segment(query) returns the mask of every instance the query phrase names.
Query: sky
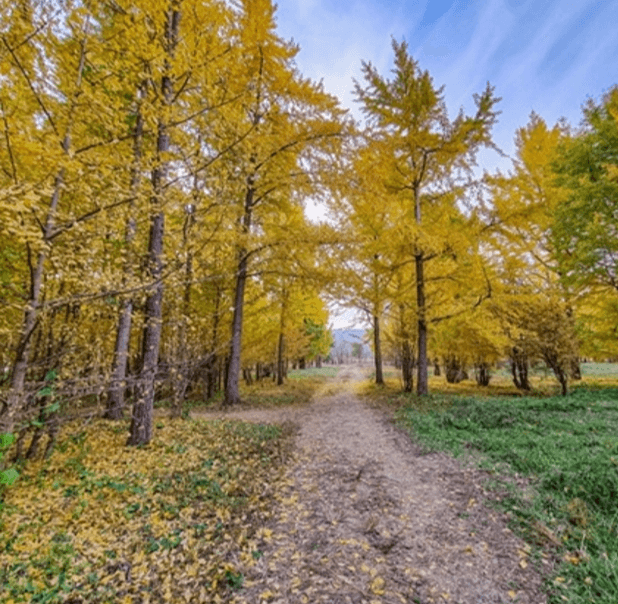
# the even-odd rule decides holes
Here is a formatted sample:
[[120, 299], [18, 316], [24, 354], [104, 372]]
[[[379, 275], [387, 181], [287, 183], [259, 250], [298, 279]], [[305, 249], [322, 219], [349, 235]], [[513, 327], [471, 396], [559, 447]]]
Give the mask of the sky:
[[[563, 116], [574, 127], [580, 123], [582, 106], [590, 96], [597, 101], [609, 87], [618, 83], [618, 0], [280, 0], [277, 14], [278, 34], [286, 39], [292, 39], [301, 47], [296, 62], [302, 75], [322, 82], [327, 91], [337, 96], [358, 120], [363, 118], [353, 96], [353, 78], [362, 81], [361, 61], [371, 62], [382, 74], [387, 75], [392, 65], [391, 39], [406, 40], [410, 53], [421, 69], [429, 71], [436, 86], [444, 86], [445, 100], [452, 118], [463, 107], [468, 114], [474, 111], [473, 94], [482, 92], [489, 81], [495, 88], [496, 95], [503, 98], [498, 108], [502, 112], [494, 132], [494, 142], [511, 158], [515, 152], [514, 139], [517, 128], [525, 126], [533, 110], [551, 126]], [[509, 169], [511, 162], [492, 151], [483, 151], [478, 158], [480, 167], [492, 171]], [[335, 328], [359, 321], [352, 316], [347, 317], [334, 316]]]

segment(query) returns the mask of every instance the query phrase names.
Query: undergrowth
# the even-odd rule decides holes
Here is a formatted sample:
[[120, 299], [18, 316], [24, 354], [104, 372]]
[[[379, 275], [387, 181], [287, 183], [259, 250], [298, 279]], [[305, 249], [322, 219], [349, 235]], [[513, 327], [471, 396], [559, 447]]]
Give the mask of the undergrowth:
[[0, 602], [79, 603], [212, 602], [222, 601], [244, 583], [237, 566], [251, 564], [259, 558], [263, 536], [261, 528], [269, 515], [269, 500], [263, 488], [277, 479], [291, 439], [276, 426], [224, 421], [204, 422], [158, 420], [153, 443], [141, 448], [125, 448], [127, 424], [97, 421], [85, 427], [77, 423], [65, 425], [52, 459], [30, 463], [24, 468], [18, 481], [5, 494], [4, 508], [0, 515]]
[[[325, 366], [321, 368], [314, 367], [301, 370], [290, 370], [282, 386], [278, 386], [272, 377], [264, 378], [249, 385], [244, 382], [240, 385], [241, 398], [244, 406], [255, 408], [275, 408], [284, 406], [310, 404], [317, 390], [338, 374], [340, 367]], [[223, 401], [223, 393], [219, 393], [207, 402], [200, 400], [188, 400], [183, 403], [183, 410], [185, 414], [202, 409], [213, 409], [221, 408]], [[171, 405], [168, 399], [163, 398], [154, 405], [158, 409], [169, 409]]]
[[[521, 535], [529, 542], [555, 549], [561, 560], [555, 575], [548, 580], [550, 602], [614, 604], [618, 601], [618, 388], [582, 388], [567, 397], [481, 397], [436, 395], [421, 399], [399, 395], [395, 399], [408, 403], [397, 411], [396, 417], [427, 450], [444, 449], [456, 455], [472, 452], [482, 459], [481, 463], [494, 477], [493, 485], [501, 507], [509, 513]], [[512, 477], [524, 477], [530, 488], [522, 491]]]

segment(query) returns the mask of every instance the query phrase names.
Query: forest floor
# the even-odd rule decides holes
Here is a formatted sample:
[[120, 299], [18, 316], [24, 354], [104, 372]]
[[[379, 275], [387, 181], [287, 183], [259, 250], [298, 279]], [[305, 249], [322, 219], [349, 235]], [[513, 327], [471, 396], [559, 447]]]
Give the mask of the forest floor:
[[551, 560], [541, 557], [533, 564], [529, 547], [509, 530], [505, 516], [493, 509], [484, 486], [485, 474], [441, 452], [426, 453], [391, 423], [387, 412], [365, 405], [355, 392], [361, 380], [367, 380], [361, 367], [346, 367], [319, 391], [309, 406], [269, 409], [244, 409], [227, 412], [194, 412], [192, 417], [208, 419], [219, 417], [262, 423], [293, 423], [297, 429], [295, 447], [283, 481], [271, 494], [275, 502], [268, 525], [261, 533], [259, 560], [243, 569], [244, 583], [231, 597], [234, 603], [337, 604], [445, 603], [454, 604], [540, 604], [546, 602], [541, 576], [551, 569]]

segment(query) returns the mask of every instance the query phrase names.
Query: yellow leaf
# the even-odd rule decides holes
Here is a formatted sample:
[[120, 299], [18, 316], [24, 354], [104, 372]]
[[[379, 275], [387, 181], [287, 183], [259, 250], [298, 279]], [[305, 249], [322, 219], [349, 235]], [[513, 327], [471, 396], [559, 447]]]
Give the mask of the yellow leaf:
[[275, 594], [270, 590], [266, 590], [260, 594], [260, 598], [264, 600], [267, 600], [273, 597], [274, 597]]
[[385, 583], [384, 579], [380, 577], [376, 577], [372, 582], [370, 586], [371, 591], [376, 595], [383, 595], [385, 592]]
[[519, 563], [520, 567], [524, 569], [528, 566], [528, 564], [525, 559], [521, 559]]

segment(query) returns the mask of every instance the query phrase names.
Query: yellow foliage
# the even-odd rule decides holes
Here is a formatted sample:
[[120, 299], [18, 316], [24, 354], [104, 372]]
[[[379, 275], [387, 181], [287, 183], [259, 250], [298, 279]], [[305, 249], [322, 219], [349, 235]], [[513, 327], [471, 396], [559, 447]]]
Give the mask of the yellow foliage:
[[[17, 602], [28, 602], [35, 594], [48, 596], [53, 603], [86, 593], [105, 601], [136, 601], [134, 596], [121, 595], [130, 587], [132, 593], [142, 593], [154, 587], [170, 602], [185, 601], [187, 593], [199, 593], [201, 586], [207, 585], [207, 601], [214, 601], [214, 595], [225, 595], [232, 586], [229, 577], [236, 575], [235, 559], [250, 559], [257, 549], [256, 535], [267, 540], [270, 530], [259, 531], [269, 512], [269, 503], [261, 497], [264, 484], [277, 480], [282, 441], [275, 427], [254, 427], [237, 422], [158, 422], [156, 442], [143, 448], [125, 448], [126, 426], [99, 420], [85, 429], [75, 423], [64, 427], [52, 459], [30, 464], [13, 488], [6, 493], [1, 520], [0, 563], [2, 583]], [[51, 595], [60, 580], [63, 587], [56, 597]]]

